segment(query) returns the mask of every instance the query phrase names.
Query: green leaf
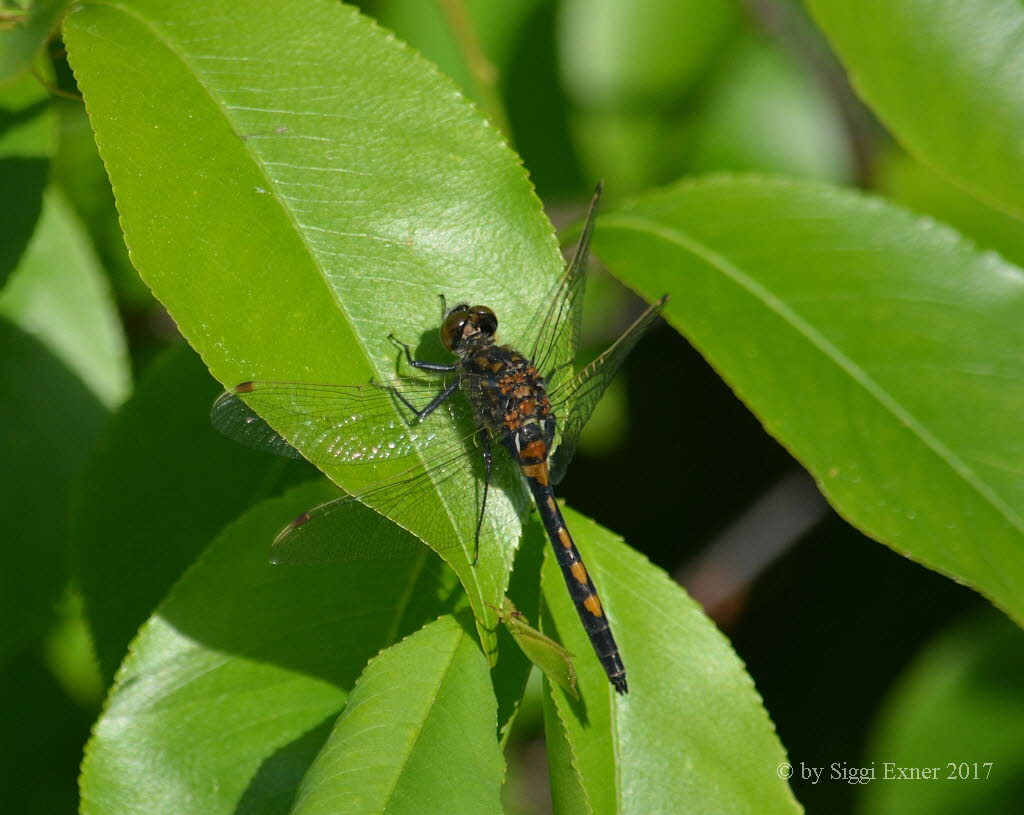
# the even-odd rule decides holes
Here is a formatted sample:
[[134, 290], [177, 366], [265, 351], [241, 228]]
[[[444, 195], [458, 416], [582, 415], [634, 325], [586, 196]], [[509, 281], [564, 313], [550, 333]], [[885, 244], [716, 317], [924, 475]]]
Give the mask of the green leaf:
[[[65, 21], [65, 40], [115, 191], [129, 249], [136, 267], [219, 380], [230, 385], [249, 378], [352, 383], [395, 376], [397, 353], [387, 334], [424, 346], [416, 352], [444, 358], [436, 338], [440, 293], [488, 303], [501, 315], [506, 340], [524, 336], [528, 322], [561, 272], [561, 259], [552, 230], [514, 155], [445, 78], [424, 60], [346, 5], [330, 2], [305, 3], [286, 14], [270, 14], [258, 0], [174, 3], [143, 0], [130, 6], [88, 1]], [[491, 502], [503, 539], [482, 546], [479, 567], [471, 567], [473, 543], [429, 540], [447, 556], [466, 586], [486, 642], [490, 642], [518, 536], [511, 505], [503, 494]], [[424, 508], [423, 523], [409, 523], [414, 534], [447, 518], [453, 531], [469, 525], [472, 508], [449, 501], [441, 486], [436, 504]], [[410, 465], [408, 460], [391, 468], [329, 466], [327, 475], [350, 491]]]
[[[629, 681], [629, 694], [616, 695], [596, 658], [572, 604], [555, 558], [549, 554], [541, 580], [547, 610], [544, 628], [575, 655], [581, 701], [577, 702], [559, 690], [553, 690], [554, 709], [545, 714], [550, 726], [557, 718], [565, 744], [555, 749], [558, 766], [552, 766], [553, 799], [579, 800], [584, 794], [593, 812], [663, 812], [794, 813], [802, 811], [776, 769], [786, 758], [749, 676], [724, 637], [674, 581], [613, 535], [577, 513], [566, 511], [568, 525], [601, 597], [619, 645]], [[571, 758], [572, 774], [565, 766], [566, 750]]]
[[121, 399], [128, 386], [128, 371], [119, 324], [102, 275], [78, 224], [60, 195], [51, 189], [33, 238], [0, 296], [0, 460], [0, 514], [5, 520], [5, 533], [0, 539], [5, 567], [0, 575], [0, 612], [8, 622], [0, 639], [0, 661], [43, 631], [50, 619], [67, 574], [67, 524], [72, 483], [90, 454], [107, 417], [107, 409]]
[[86, 227], [119, 301], [126, 310], [139, 311], [159, 308], [154, 302], [149, 290], [132, 265], [125, 245], [109, 180], [96, 146], [91, 124], [83, 103], [65, 98], [55, 98], [53, 102], [59, 121], [59, 146], [52, 162], [52, 179], [58, 183]]
[[[110, 680], [132, 637], [189, 564], [228, 521], [288, 479], [316, 472], [310, 468], [292, 470], [285, 460], [249, 450], [222, 437], [209, 426], [209, 407], [219, 389], [193, 351], [182, 344], [165, 352], [150, 364], [131, 398], [115, 416], [78, 486], [71, 529], [80, 582], [95, 649], [105, 676]], [[286, 515], [278, 518], [278, 528], [253, 546], [267, 559], [273, 537], [291, 518]]]
[[119, 317], [105, 277], [86, 234], [61, 192], [51, 187], [46, 193], [43, 210], [35, 233], [7, 287], [0, 294], [0, 312], [38, 339], [89, 387], [108, 409], [114, 409], [124, 400], [130, 389], [130, 371], [125, 339]]
[[858, 93], [879, 116], [909, 152], [979, 198], [1018, 217], [1024, 217], [1024, 164], [1021, 160], [1020, 134], [1024, 128], [1024, 99], [1020, 92], [1024, 69], [1024, 10], [1018, 0], [868, 0], [852, 3], [842, 0], [808, 0], [808, 6], [843, 62]]
[[50, 158], [56, 147], [56, 126], [45, 88], [33, 77], [28, 76], [5, 88], [0, 89], [0, 223], [4, 224], [0, 232], [0, 287], [4, 284], [17, 265], [36, 228], [48, 175]]
[[433, 622], [372, 660], [353, 690], [331, 736], [302, 782], [292, 813], [299, 815], [354, 813], [412, 813], [435, 812], [472, 813], [501, 812], [500, 793], [504, 764], [496, 736], [496, 706], [486, 661], [476, 641], [453, 617], [447, 616]]
[[629, 3], [612, 0], [568, 0], [562, 4], [560, 31], [560, 53], [568, 89], [586, 107], [635, 108], [643, 104], [672, 107], [697, 79], [735, 24], [736, 4], [730, 0], [640, 0]]
[[[965, 621], [944, 633], [918, 655], [887, 702], [867, 758], [876, 770], [876, 781], [864, 786], [861, 812], [867, 815], [946, 815], [964, 812], [1012, 812], [1019, 807], [1024, 760], [1019, 746], [1024, 740], [1024, 702], [1019, 692], [1020, 677], [1024, 674], [1024, 634], [1004, 618], [988, 614]], [[899, 779], [897, 768], [938, 768], [937, 778], [917, 780]], [[885, 781], [886, 763], [895, 780]]]
[[[501, 104], [495, 88], [506, 75], [509, 63], [526, 22], [542, 4], [542, 0], [507, 0], [498, 4], [487, 0], [444, 0], [424, 3], [419, 0], [384, 0], [373, 5], [374, 17], [434, 63], [457, 83], [462, 91], [479, 106], [485, 114], [493, 113], [503, 118], [501, 110], [493, 111], [492, 106]], [[501, 120], [493, 122], [501, 127]]]
[[286, 518], [334, 493], [331, 487], [316, 483], [262, 504], [228, 527], [182, 578], [136, 638], [86, 751], [81, 780], [83, 812], [89, 815], [169, 812], [226, 813], [288, 810], [298, 782], [327, 735], [327, 729], [369, 660], [380, 650], [448, 610], [456, 581], [449, 571], [424, 547], [416, 558], [307, 568], [270, 566], [264, 543]]
[[899, 552], [975, 586], [1017, 620], [1024, 621], [1024, 480], [1019, 464], [1024, 447], [1019, 405], [1024, 404], [1024, 320], [1024, 272], [991, 253], [981, 253], [951, 230], [865, 196], [813, 184], [751, 179], [721, 179], [682, 185], [601, 219], [594, 244], [612, 269], [649, 298], [671, 292], [665, 316], [690, 339], [775, 436], [813, 473], [827, 498], [850, 523]]
[[50, 623], [67, 576], [66, 523], [71, 484], [93, 446], [108, 414], [99, 400], [45, 345], [0, 315], [0, 469], [0, 515], [4, 520], [4, 534], [0, 536], [0, 552], [5, 567], [0, 571], [0, 614], [6, 622], [0, 635], [0, 664], [43, 632]]
[[595, 811], [589, 801], [583, 779], [577, 769], [567, 727], [557, 711], [553, 696], [555, 687], [545, 681], [543, 688], [543, 696], [544, 734], [552, 801], [552, 810], [556, 813], [585, 813], [589, 815]]
[[982, 203], [897, 148], [893, 148], [882, 155], [874, 170], [874, 183], [881, 194], [895, 203], [948, 224], [983, 248], [996, 250], [1017, 266], [1024, 266], [1024, 230], [1020, 221]]
[[[512, 732], [512, 726], [518, 715], [532, 670], [532, 664], [515, 642], [507, 627], [502, 625], [497, 633], [499, 659], [492, 668], [491, 677], [498, 704], [498, 716], [499, 732], [503, 747]], [[524, 528], [523, 539], [518, 549], [508, 589], [508, 597], [514, 598], [518, 607], [532, 619], [538, 620], [541, 602], [540, 589], [540, 572], [547, 543], [547, 537], [536, 513], [532, 513]]]
[[852, 153], [838, 106], [818, 77], [808, 72], [806, 66], [789, 54], [783, 44], [749, 36], [740, 40], [723, 60], [720, 74], [710, 86], [706, 100], [685, 124], [685, 129], [691, 133], [685, 166], [691, 174], [725, 170], [778, 173], [834, 182], [850, 181], [854, 173]]
[[0, 86], [12, 81], [28, 70], [37, 52], [43, 48], [56, 27], [59, 19], [71, 0], [33, 0], [23, 15], [12, 16], [6, 27], [0, 23]]
[[0, 692], [5, 698], [18, 701], [8, 707], [0, 733], [0, 781], [5, 787], [4, 810], [30, 815], [46, 815], [76, 812], [79, 799], [76, 782], [78, 766], [81, 760], [81, 746], [88, 736], [90, 720], [94, 714], [83, 710], [57, 682], [38, 649], [26, 649], [14, 659], [0, 666]]
[[548, 679], [577, 700], [576, 677], [572, 656], [564, 647], [529, 624], [528, 620], [515, 606], [510, 599], [506, 597], [501, 608], [501, 621], [530, 662], [538, 667]]

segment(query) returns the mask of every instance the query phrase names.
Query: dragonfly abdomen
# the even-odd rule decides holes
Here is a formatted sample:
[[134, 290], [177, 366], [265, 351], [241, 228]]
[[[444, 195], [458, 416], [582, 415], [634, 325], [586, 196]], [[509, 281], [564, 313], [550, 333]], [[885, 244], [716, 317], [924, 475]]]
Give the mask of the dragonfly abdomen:
[[528, 471], [528, 465], [521, 466], [529, 484], [570, 594], [584, 628], [610, 682], [619, 694], [626, 694], [628, 690], [624, 666], [607, 618], [597, 592], [562, 516], [547, 477], [547, 464], [546, 459], [540, 466], [543, 471], [542, 477]]

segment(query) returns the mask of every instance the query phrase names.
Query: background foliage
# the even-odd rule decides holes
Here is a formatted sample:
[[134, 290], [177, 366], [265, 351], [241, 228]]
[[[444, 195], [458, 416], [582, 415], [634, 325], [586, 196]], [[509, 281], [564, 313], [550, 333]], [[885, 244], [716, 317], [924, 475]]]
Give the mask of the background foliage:
[[[1024, 12], [1011, 0], [845, 2], [606, 0], [377, 0], [355, 9], [332, 2], [125, 3], [44, 1], [0, 6], [0, 448], [6, 567], [0, 575], [0, 681], [14, 703], [0, 742], [10, 811], [145, 812], [494, 811], [800, 811], [881, 813], [1010, 812], [1022, 791], [1020, 673], [1024, 603], [1023, 269], [1021, 128]], [[437, 358], [436, 293], [445, 290], [494, 306], [507, 340], [529, 337], [531, 318], [562, 263], [549, 219], [571, 226], [598, 177], [608, 190], [594, 248], [610, 272], [649, 301], [670, 292], [665, 325], [644, 341], [592, 421], [564, 489], [570, 523], [609, 609], [630, 671], [631, 696], [618, 701], [590, 655], [536, 522], [488, 550], [479, 568], [423, 550], [412, 559], [290, 569], [269, 567], [265, 548], [283, 520], [337, 492], [308, 465], [269, 460], [210, 432], [206, 411], [220, 385], [254, 377], [351, 383], [394, 374], [393, 331]], [[572, 651], [582, 699], [527, 679], [528, 663], [499, 631], [497, 666], [485, 657], [511, 570], [510, 593], [531, 621]], [[635, 298], [603, 273], [589, 286], [583, 354], [595, 354], [636, 314]], [[937, 782], [881, 781], [885, 764], [943, 768]], [[946, 780], [948, 764], [980, 766], [981, 778]], [[850, 770], [874, 767], [879, 779], [853, 784]], [[352, 473], [330, 472], [336, 483], [353, 490]], [[844, 778], [807, 779], [808, 766]]]

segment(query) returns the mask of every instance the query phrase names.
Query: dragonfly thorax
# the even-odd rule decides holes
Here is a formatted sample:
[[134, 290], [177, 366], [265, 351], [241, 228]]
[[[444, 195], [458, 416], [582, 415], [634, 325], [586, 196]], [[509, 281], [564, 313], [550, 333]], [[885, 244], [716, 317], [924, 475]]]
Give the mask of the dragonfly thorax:
[[555, 420], [544, 380], [531, 360], [509, 346], [497, 346], [492, 343], [463, 356], [462, 369], [470, 375], [467, 379], [468, 391], [479, 424], [487, 426], [508, 446], [514, 457], [525, 463], [523, 456], [538, 460], [545, 460], [554, 438]]

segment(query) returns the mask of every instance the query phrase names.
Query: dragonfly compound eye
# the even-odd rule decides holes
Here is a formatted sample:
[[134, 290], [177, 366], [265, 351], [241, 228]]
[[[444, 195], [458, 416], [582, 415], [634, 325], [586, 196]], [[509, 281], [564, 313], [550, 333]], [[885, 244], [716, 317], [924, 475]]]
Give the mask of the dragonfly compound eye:
[[454, 351], [463, 338], [463, 330], [470, 319], [470, 311], [467, 303], [453, 307], [447, 314], [440, 330], [440, 336], [442, 344], [446, 350]]
[[497, 330], [498, 322], [496, 315], [488, 306], [477, 305], [470, 308], [470, 319], [478, 329], [481, 334], [489, 337], [493, 337]]

